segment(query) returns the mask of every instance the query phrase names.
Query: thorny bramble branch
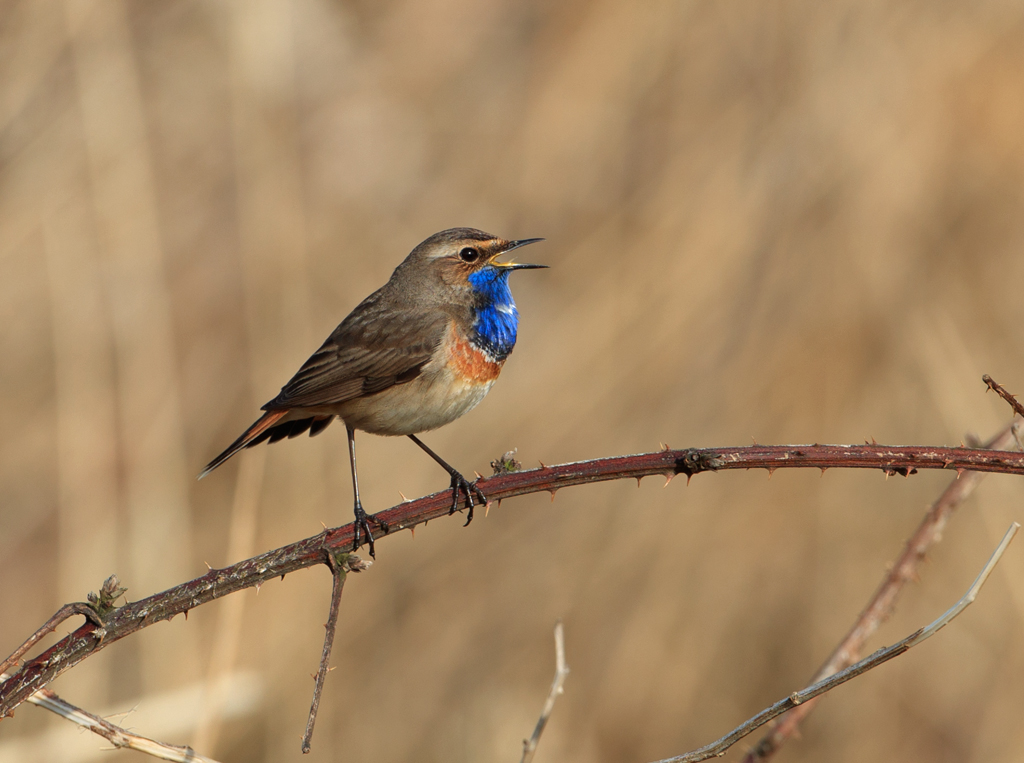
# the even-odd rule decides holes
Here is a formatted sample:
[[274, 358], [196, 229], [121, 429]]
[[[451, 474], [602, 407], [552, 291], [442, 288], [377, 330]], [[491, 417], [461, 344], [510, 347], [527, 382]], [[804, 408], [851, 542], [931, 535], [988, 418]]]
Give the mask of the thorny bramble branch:
[[[511, 497], [601, 481], [662, 475], [669, 479], [681, 473], [689, 478], [704, 471], [762, 468], [772, 471], [781, 468], [856, 468], [879, 469], [888, 474], [911, 475], [924, 468], [991, 472], [1024, 475], [1024, 454], [996, 450], [952, 447], [817, 444], [796, 446], [752, 446], [725, 448], [664, 449], [658, 452], [598, 459], [500, 475], [482, 480], [479, 485], [492, 502]], [[205, 575], [99, 616], [101, 626], [93, 618], [37, 657], [28, 661], [11, 677], [0, 683], [0, 718], [6, 717], [32, 694], [93, 653], [141, 629], [176, 616], [215, 599], [324, 562], [323, 552], [349, 550], [354, 536], [352, 524], [333, 529], [221, 569], [211, 569]], [[448, 514], [451, 491], [445, 490], [413, 501], [405, 502], [374, 516], [389, 534]]]
[[1005, 388], [994, 380], [986, 373], [982, 378], [983, 382], [992, 390], [996, 392], [1008, 403], [1017, 415], [1024, 417], [1024, 406], [1021, 405], [1012, 394], [1008, 392]]

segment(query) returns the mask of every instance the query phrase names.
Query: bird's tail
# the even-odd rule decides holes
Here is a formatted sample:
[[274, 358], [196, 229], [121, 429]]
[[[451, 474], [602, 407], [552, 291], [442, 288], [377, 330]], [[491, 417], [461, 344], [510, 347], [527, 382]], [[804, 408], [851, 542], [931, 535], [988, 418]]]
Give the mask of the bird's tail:
[[241, 450], [257, 443], [266, 432], [288, 414], [287, 410], [268, 411], [251, 426], [225, 450], [208, 464], [198, 476], [200, 480]]

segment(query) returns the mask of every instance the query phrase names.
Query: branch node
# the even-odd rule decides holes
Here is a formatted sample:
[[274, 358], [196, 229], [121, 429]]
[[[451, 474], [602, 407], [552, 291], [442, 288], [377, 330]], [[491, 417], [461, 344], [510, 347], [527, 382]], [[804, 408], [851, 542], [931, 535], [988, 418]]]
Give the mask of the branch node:
[[686, 474], [688, 478], [704, 471], [713, 471], [722, 465], [722, 459], [715, 454], [709, 454], [697, 449], [686, 449], [675, 460], [675, 470], [677, 474], [681, 473]]
[[[513, 449], [506, 452], [498, 458], [490, 462], [493, 472], [492, 476], [497, 476], [519, 472], [522, 468], [521, 464], [515, 458], [518, 449]], [[540, 465], [544, 468], [543, 464]]]
[[114, 601], [129, 590], [121, 585], [117, 575], [111, 575], [103, 583], [98, 594], [91, 592], [87, 595], [87, 600], [99, 619], [98, 621], [94, 621], [98, 627], [102, 628], [104, 624], [103, 619], [117, 608]]

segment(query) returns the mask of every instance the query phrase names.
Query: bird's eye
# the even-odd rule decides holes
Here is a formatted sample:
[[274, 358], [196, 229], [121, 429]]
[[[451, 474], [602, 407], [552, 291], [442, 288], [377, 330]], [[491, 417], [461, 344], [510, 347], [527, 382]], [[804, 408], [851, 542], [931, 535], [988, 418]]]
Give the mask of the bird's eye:
[[480, 255], [479, 250], [473, 247], [465, 247], [460, 250], [459, 255], [460, 259], [465, 262], [470, 263], [477, 261]]

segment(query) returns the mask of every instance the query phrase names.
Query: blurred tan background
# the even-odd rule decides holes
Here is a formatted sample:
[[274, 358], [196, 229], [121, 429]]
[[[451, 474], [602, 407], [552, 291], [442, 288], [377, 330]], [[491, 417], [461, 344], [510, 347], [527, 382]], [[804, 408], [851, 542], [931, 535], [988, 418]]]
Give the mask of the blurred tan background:
[[[522, 319], [519, 345], [496, 388], [476, 411], [425, 440], [467, 474], [514, 447], [525, 466], [678, 446], [804, 442], [956, 444], [970, 431], [986, 438], [1009, 420], [1007, 408], [983, 389], [983, 372], [1024, 393], [1024, 7], [1014, 2], [511, 2], [504, 0], [49, 2], [0, 2], [0, 650], [6, 654], [57, 608], [118, 573], [134, 599], [352, 518], [344, 429], [247, 452], [199, 484], [195, 473], [241, 431], [325, 336], [423, 237], [465, 224], [506, 237], [547, 237], [526, 258], [553, 267], [513, 279]], [[949, 474], [887, 479], [874, 472], [704, 474], [692, 481], [603, 484], [509, 501], [464, 529], [458, 517], [383, 541], [373, 570], [350, 580], [310, 761], [512, 761], [532, 728], [553, 674], [552, 624], [564, 618], [571, 674], [536, 761], [647, 761], [701, 746], [806, 681], [845, 631]], [[114, 645], [53, 685], [65, 697], [133, 728], [227, 761], [297, 761], [328, 603], [330, 575], [317, 568], [216, 603]], [[975, 606], [936, 639], [829, 697], [780, 760], [1016, 761], [1024, 738], [1024, 547], [1019, 540]], [[895, 641], [938, 615], [962, 594], [1024, 501], [1022, 481], [991, 476], [961, 512], [872, 648]], [[142, 760], [28, 706], [0, 725], [0, 761]], [[444, 475], [407, 440], [360, 437], [363, 496], [370, 511], [446, 486]]]

